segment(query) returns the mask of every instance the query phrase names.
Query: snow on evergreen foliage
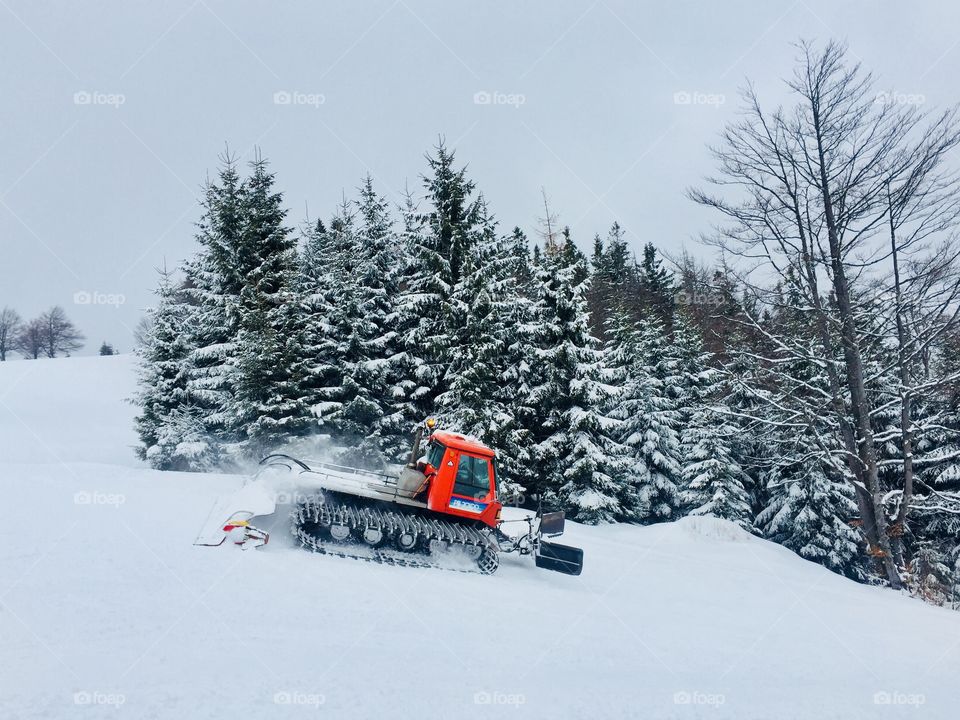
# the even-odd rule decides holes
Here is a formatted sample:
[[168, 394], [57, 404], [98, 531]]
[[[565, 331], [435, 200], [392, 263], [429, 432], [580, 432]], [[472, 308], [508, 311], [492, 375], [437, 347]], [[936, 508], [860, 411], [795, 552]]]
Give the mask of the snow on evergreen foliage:
[[413, 415], [407, 421], [414, 422], [434, 412], [437, 396], [443, 392], [443, 384], [451, 358], [453, 330], [450, 324], [449, 307], [455, 284], [460, 280], [464, 263], [474, 241], [479, 212], [478, 200], [470, 198], [475, 186], [466, 177], [465, 169], [455, 170], [455, 155], [441, 143], [427, 159], [431, 173], [424, 178], [426, 210], [418, 211], [412, 201], [408, 204], [405, 219], [404, 239], [409, 257], [402, 280], [403, 288], [399, 301], [400, 323], [404, 333], [403, 339], [413, 373], [411, 391], [407, 393]]
[[234, 161], [225, 156], [219, 174], [219, 182], [208, 182], [202, 204], [203, 215], [198, 225], [197, 240], [201, 247], [200, 252], [184, 264], [185, 279], [184, 288], [190, 308], [190, 316], [185, 325], [190, 355], [187, 362], [187, 392], [191, 402], [197, 405], [203, 429], [202, 434], [211, 438], [211, 446], [223, 446], [236, 440], [234, 419], [230, 415], [233, 391], [232, 379], [236, 361], [236, 341], [240, 320], [239, 299], [243, 284], [237, 258], [242, 230], [242, 183]]
[[752, 512], [745, 485], [749, 480], [732, 453], [732, 441], [738, 429], [729, 422], [727, 409], [719, 403], [722, 386], [719, 371], [709, 366], [709, 355], [703, 351], [700, 339], [685, 318], [680, 316], [674, 324], [674, 347], [678, 350], [681, 387], [676, 390], [686, 410], [680, 437], [682, 465], [681, 477], [683, 489], [679, 497], [687, 515], [709, 515], [732, 521], [746, 530], [753, 530]]
[[681, 500], [688, 515], [708, 515], [732, 521], [746, 530], [753, 530], [753, 521], [750, 503], [745, 486], [745, 474], [731, 452], [731, 427], [725, 423], [723, 414], [714, 408], [701, 407], [694, 413], [689, 424], [683, 428], [681, 442], [684, 461], [682, 476], [684, 489], [681, 494]]
[[243, 227], [238, 257], [243, 267], [244, 282], [240, 293], [232, 419], [245, 454], [256, 458], [294, 437], [304, 435], [310, 427], [310, 416], [304, 390], [306, 375], [305, 336], [297, 289], [298, 255], [290, 229], [284, 226], [286, 211], [282, 206], [282, 196], [273, 190], [274, 176], [267, 171], [265, 161], [259, 158], [252, 165], [252, 175], [243, 187]]
[[477, 230], [464, 251], [463, 263], [451, 292], [445, 318], [446, 334], [444, 343], [450, 350], [443, 380], [444, 391], [437, 398], [437, 411], [451, 426], [471, 436], [486, 437], [498, 428], [502, 415], [497, 389], [501, 380], [498, 366], [504, 343], [502, 319], [505, 314], [503, 286], [509, 277], [502, 267], [504, 260], [501, 243], [496, 234], [496, 226], [483, 204]]
[[[202, 251], [184, 265], [185, 282], [158, 305], [162, 312], [176, 296], [179, 309], [179, 339], [185, 351], [177, 360], [184, 380], [183, 401], [176, 413], [155, 417], [145, 412], [138, 421], [144, 444], [143, 453], [157, 468], [173, 463], [182, 469], [203, 470], [218, 465], [227, 456], [254, 455], [308, 429], [302, 382], [303, 344], [296, 279], [296, 249], [283, 224], [282, 196], [272, 191], [273, 179], [262, 159], [254, 160], [250, 179], [242, 181], [232, 158], [225, 157], [217, 181], [207, 183], [197, 237]], [[165, 324], [154, 322], [147, 348], [158, 346]], [[151, 436], [162, 437], [167, 448], [180, 448], [174, 452], [151, 450]]]
[[676, 518], [680, 506], [679, 487], [682, 464], [680, 433], [683, 416], [678, 394], [679, 382], [676, 359], [672, 352], [669, 335], [660, 321], [651, 315], [639, 329], [631, 329], [623, 341], [637, 364], [629, 374], [622, 400], [613, 414], [624, 421], [622, 443], [632, 450], [637, 486], [637, 505], [634, 515], [636, 520], [646, 523], [668, 521]]
[[307, 362], [304, 391], [313, 412], [322, 414], [324, 397], [339, 381], [339, 375], [335, 344], [331, 327], [334, 304], [338, 298], [337, 287], [340, 277], [336, 269], [336, 254], [332, 245], [331, 234], [321, 220], [305, 229], [297, 283], [301, 310], [304, 336], [304, 351]]
[[530, 252], [526, 236], [517, 227], [504, 239], [501, 247], [502, 265], [505, 279], [500, 287], [494, 288], [495, 300], [499, 308], [499, 320], [497, 332], [500, 344], [498, 363], [499, 382], [494, 391], [500, 407], [503, 411], [486, 440], [501, 453], [498, 462], [501, 485], [506, 498], [519, 496], [526, 491], [531, 478], [538, 472], [532, 430], [537, 420], [536, 411], [530, 400], [533, 370], [530, 353], [533, 347], [536, 308]]
[[397, 400], [403, 398], [398, 365], [402, 357], [399, 335], [394, 328], [397, 318], [398, 272], [404, 257], [394, 234], [387, 201], [377, 194], [368, 176], [360, 188], [358, 200], [352, 204], [343, 202], [328, 231], [308, 239], [309, 260], [319, 263], [307, 271], [316, 301], [313, 340], [315, 351], [310, 377], [325, 378], [316, 388], [314, 409], [322, 431], [330, 434], [334, 444], [345, 449], [339, 458], [341, 462], [379, 468], [400, 455], [392, 437], [407, 432], [402, 417], [398, 419]]
[[837, 477], [838, 471], [818, 463], [798, 461], [774, 469], [769, 476], [770, 502], [757, 519], [757, 524], [767, 538], [787, 547], [803, 557], [823, 565], [835, 572], [857, 579], [863, 579], [861, 540], [855, 529], [850, 526], [849, 520], [857, 516], [857, 506], [853, 499], [851, 486]]
[[547, 248], [535, 273], [538, 288], [531, 376], [536, 384], [530, 387], [530, 402], [541, 425], [532, 433], [539, 474], [529, 482], [532, 490], [543, 495], [548, 503], [559, 503], [575, 519], [588, 523], [609, 522], [622, 516], [625, 472], [629, 464], [626, 449], [616, 439], [620, 423], [605, 412], [616, 389], [604, 381], [608, 378], [604, 355], [589, 329], [585, 294], [588, 282], [585, 259], [567, 234], [562, 245]]
[[[770, 309], [747, 308], [757, 323], [743, 323], [744, 308], [733, 295], [737, 284], [717, 270], [725, 301], [719, 312], [676, 305], [674, 279], [649, 243], [638, 260], [630, 254], [625, 229], [614, 223], [605, 241], [595, 240], [591, 267], [567, 230], [546, 234], [544, 247], [529, 247], [522, 230], [502, 234], [488, 204], [442, 141], [428, 158], [420, 193], [408, 196], [395, 215], [367, 176], [352, 200], [344, 198], [328, 223], [316, 219], [296, 235], [286, 225], [285, 204], [265, 161], [256, 157], [245, 178], [229, 155], [205, 189], [196, 235], [199, 251], [174, 274], [163, 272], [140, 347], [138, 456], [160, 469], [206, 471], [258, 456], [297, 440], [338, 446], [345, 464], [381, 468], [406, 460], [412, 428], [434, 414], [444, 426], [479, 438], [498, 451], [499, 495], [563, 511], [579, 522], [666, 522], [685, 515], [718, 517], [784, 545], [809, 559], [855, 579], [869, 575], [852, 487], [841, 459], [836, 418], [822, 409], [830, 387], [806, 303], [793, 287], [775, 288]], [[909, 586], [944, 603], [960, 580], [956, 537], [960, 532], [960, 401], [945, 397], [937, 403], [915, 404], [915, 457], [920, 494], [908, 530]], [[893, 488], [902, 460], [895, 412], [874, 417], [882, 445], [881, 480]], [[871, 393], [896, 400], [900, 387], [882, 354], [870, 359]], [[693, 268], [682, 275], [689, 301], [707, 280]], [[795, 345], [773, 343], [768, 326]], [[889, 512], [897, 511], [898, 493], [888, 493]]]
[[186, 322], [190, 316], [190, 307], [184, 302], [183, 291], [174, 285], [172, 273], [163, 270], [157, 290], [157, 304], [149, 313], [149, 331], [138, 351], [141, 361], [139, 368], [139, 391], [133, 400], [142, 410], [135, 422], [141, 444], [137, 449], [138, 456], [156, 468], [165, 470], [210, 469], [216, 464], [216, 449], [206, 440], [198, 408], [191, 403], [187, 390], [190, 348], [187, 342]]

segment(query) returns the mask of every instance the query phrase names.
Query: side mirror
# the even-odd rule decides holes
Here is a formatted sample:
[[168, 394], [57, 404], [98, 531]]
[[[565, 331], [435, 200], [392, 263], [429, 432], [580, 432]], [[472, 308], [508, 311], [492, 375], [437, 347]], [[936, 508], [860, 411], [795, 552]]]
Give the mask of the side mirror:
[[565, 520], [565, 515], [563, 511], [545, 513], [541, 516], [540, 531], [541, 535], [554, 536], [560, 535], [564, 532]]

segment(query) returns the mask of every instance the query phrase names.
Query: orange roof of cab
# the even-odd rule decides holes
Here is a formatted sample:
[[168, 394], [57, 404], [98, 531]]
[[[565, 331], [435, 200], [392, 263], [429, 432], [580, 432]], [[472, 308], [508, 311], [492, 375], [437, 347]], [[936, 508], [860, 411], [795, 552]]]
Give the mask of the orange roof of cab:
[[494, 451], [482, 443], [475, 439], [469, 438], [463, 435], [447, 431], [436, 431], [431, 435], [433, 439], [447, 447], [481, 456], [492, 457], [496, 454]]

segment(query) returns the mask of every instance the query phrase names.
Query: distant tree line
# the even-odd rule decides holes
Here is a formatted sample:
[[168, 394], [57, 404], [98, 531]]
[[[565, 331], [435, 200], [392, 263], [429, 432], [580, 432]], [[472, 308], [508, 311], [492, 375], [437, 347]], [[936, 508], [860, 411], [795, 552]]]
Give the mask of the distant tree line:
[[722, 251], [714, 264], [683, 255], [667, 266], [652, 242], [635, 257], [620, 224], [594, 240], [588, 257], [546, 202], [535, 244], [518, 228], [503, 232], [482, 195], [442, 142], [428, 158], [420, 189], [394, 210], [366, 177], [353, 200], [343, 199], [331, 219], [291, 229], [266, 161], [257, 157], [245, 178], [228, 155], [206, 189], [197, 236], [200, 251], [176, 272], [162, 272], [155, 305], [141, 329], [139, 455], [160, 469], [209, 470], [262, 454], [298, 438], [324, 435], [347, 462], [379, 467], [404, 459], [410, 429], [427, 415], [439, 415], [449, 427], [477, 436], [499, 450], [502, 488], [560, 507], [580, 522], [662, 523], [690, 514], [722, 517], [850, 578], [905, 588], [936, 603], [960, 592], [960, 254], [954, 240], [960, 216], [960, 191], [944, 159], [960, 142], [955, 111], [934, 115], [875, 102], [870, 75], [847, 63], [843, 48], [831, 43], [819, 51], [805, 44], [790, 89], [795, 104], [768, 113], [749, 91], [742, 117], [726, 129], [715, 149], [718, 174], [691, 196], [725, 221], [707, 240]]
[[24, 321], [14, 309], [5, 306], [0, 312], [0, 361], [6, 361], [9, 353], [16, 352], [28, 359], [51, 358], [69, 354], [82, 348], [85, 337], [67, 317], [62, 307], [55, 305], [32, 320]]

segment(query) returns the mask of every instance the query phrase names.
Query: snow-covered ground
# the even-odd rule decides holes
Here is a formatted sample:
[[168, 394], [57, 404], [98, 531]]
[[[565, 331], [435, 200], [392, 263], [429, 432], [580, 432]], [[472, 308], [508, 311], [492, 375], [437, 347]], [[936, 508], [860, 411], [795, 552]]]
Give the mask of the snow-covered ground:
[[216, 496], [239, 486], [238, 476], [161, 473], [144, 468], [133, 456], [133, 358], [120, 356], [0, 364], [0, 718], [471, 718], [813, 718], [960, 718], [960, 615], [884, 591], [853, 584], [776, 546], [706, 518], [648, 528], [569, 526], [565, 542], [585, 547], [585, 571], [577, 578], [536, 570], [530, 561], [507, 556], [495, 577], [387, 567], [311, 555], [281, 541], [249, 553], [232, 547], [200, 548], [191, 544]]

